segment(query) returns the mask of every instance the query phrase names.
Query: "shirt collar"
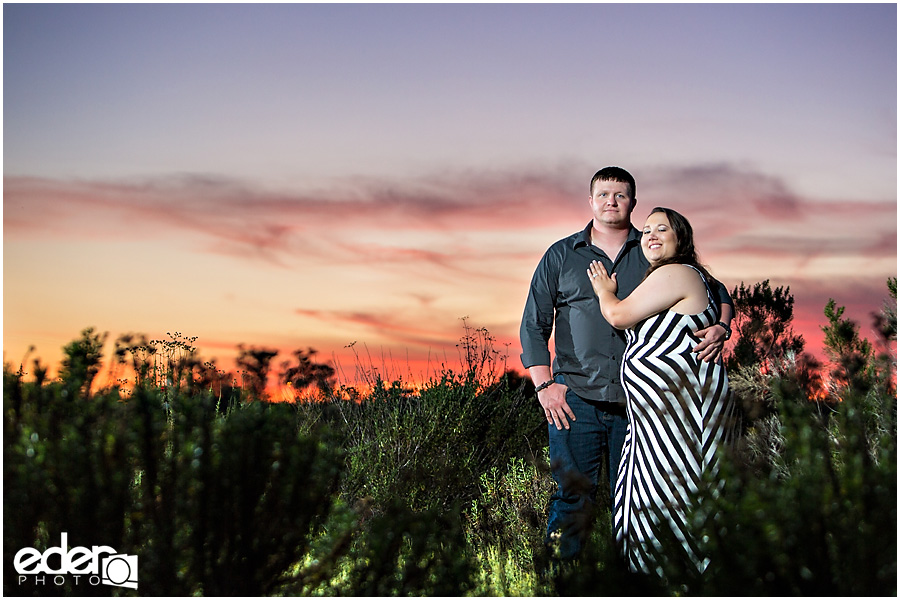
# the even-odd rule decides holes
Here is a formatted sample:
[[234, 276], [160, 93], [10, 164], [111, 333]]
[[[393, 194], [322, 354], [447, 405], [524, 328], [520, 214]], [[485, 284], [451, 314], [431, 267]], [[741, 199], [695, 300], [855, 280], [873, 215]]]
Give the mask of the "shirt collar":
[[[574, 246], [576, 248], [584, 246], [589, 247], [591, 243], [590, 233], [593, 225], [593, 221], [590, 221], [582, 231], [575, 235]], [[626, 245], [632, 242], [640, 242], [641, 232], [632, 225], [626, 240]]]

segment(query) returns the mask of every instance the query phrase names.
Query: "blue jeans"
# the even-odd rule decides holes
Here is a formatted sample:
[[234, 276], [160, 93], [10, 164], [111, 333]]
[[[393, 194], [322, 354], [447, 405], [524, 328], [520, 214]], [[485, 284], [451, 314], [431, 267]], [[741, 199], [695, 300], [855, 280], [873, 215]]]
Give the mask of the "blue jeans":
[[[580, 552], [589, 531], [602, 467], [605, 462], [608, 470], [610, 493], [609, 508], [613, 505], [617, 472], [628, 423], [625, 405], [583, 399], [569, 388], [566, 394], [566, 400], [577, 419], [570, 422], [570, 429], [557, 430], [555, 424], [549, 424], [549, 450], [551, 469], [557, 488], [550, 498], [547, 531], [547, 543], [555, 532], [559, 532], [559, 558], [572, 559]], [[564, 383], [562, 376], [557, 375], [556, 382]]]

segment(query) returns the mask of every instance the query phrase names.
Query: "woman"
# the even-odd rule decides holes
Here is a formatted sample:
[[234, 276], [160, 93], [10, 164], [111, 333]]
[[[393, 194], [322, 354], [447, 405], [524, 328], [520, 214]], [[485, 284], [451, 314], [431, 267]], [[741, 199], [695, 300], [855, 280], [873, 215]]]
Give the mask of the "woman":
[[[688, 532], [687, 513], [704, 481], [715, 480], [718, 471], [716, 449], [730, 440], [734, 408], [723, 364], [702, 362], [691, 350], [699, 341], [694, 332], [717, 323], [719, 315], [708, 284], [712, 278], [699, 261], [694, 247], [692, 227], [684, 217], [671, 209], [654, 208], [644, 226], [641, 245], [650, 267], [642, 283], [625, 299], [618, 300], [615, 274], [610, 278], [601, 263], [594, 261], [588, 271], [604, 317], [616, 328], [625, 329], [628, 345], [622, 362], [621, 379], [627, 393], [628, 430], [617, 476], [614, 525], [616, 536], [630, 570], [662, 574], [661, 561], [674, 559], [670, 552], [682, 553], [681, 560], [703, 572], [707, 564]], [[667, 540], [668, 555], [662, 557], [660, 540]]]

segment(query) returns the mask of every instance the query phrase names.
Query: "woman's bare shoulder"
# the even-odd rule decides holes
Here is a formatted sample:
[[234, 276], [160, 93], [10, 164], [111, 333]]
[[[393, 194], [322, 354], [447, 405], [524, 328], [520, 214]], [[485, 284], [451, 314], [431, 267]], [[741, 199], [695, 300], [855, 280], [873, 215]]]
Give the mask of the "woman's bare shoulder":
[[702, 275], [699, 271], [688, 265], [674, 263], [661, 266], [651, 272], [646, 281], [652, 281], [657, 284], [690, 286], [688, 289], [705, 289]]
[[667, 278], [671, 277], [688, 278], [692, 279], [695, 278], [699, 279], [701, 277], [699, 272], [689, 265], [673, 263], [658, 267], [651, 272], [648, 278], [656, 276], [658, 278], [666, 277]]

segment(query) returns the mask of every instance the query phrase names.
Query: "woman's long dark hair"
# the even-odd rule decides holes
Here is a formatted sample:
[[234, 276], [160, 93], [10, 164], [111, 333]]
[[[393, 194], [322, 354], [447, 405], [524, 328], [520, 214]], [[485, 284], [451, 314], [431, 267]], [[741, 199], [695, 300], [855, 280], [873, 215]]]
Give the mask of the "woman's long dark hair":
[[649, 268], [645, 274], [645, 278], [656, 269], [667, 264], [685, 264], [697, 268], [704, 276], [711, 287], [717, 281], [700, 262], [694, 243], [692, 227], [686, 218], [675, 210], [662, 207], [655, 207], [649, 214], [664, 213], [676, 237], [676, 252], [672, 257], [664, 259]]

